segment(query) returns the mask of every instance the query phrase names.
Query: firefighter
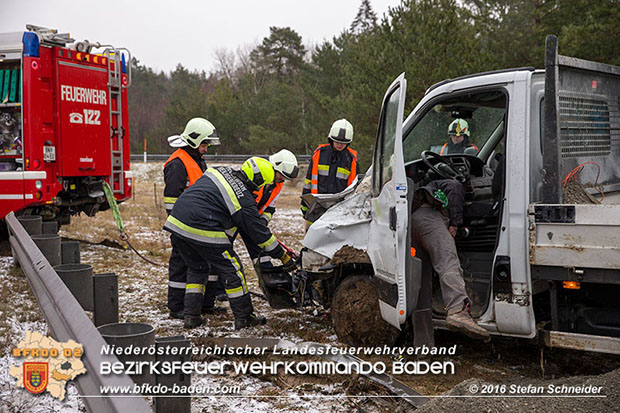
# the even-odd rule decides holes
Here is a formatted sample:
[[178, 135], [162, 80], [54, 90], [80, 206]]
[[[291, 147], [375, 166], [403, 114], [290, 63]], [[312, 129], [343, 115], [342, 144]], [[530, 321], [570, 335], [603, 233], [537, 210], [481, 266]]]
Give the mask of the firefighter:
[[[189, 120], [183, 133], [179, 136], [173, 136], [168, 139], [170, 146], [178, 148], [167, 160], [164, 167], [164, 202], [166, 211], [169, 215], [175, 203], [179, 196], [199, 179], [207, 167], [202, 155], [207, 152], [208, 146], [219, 145], [220, 141], [215, 128], [208, 120], [201, 118], [194, 118]], [[187, 273], [187, 268], [181, 256], [177, 246], [171, 239], [172, 250], [169, 262], [168, 303], [171, 318], [183, 319], [183, 306]], [[224, 307], [215, 307], [214, 302], [207, 297], [203, 311], [209, 313], [225, 311]], [[217, 281], [217, 275], [208, 278], [212, 282]]]
[[471, 147], [478, 151], [478, 148], [469, 141], [470, 132], [468, 123], [463, 119], [458, 118], [451, 122], [448, 129], [449, 140], [442, 147], [440, 151], [440, 155], [457, 154], [464, 153], [467, 148]]
[[[415, 192], [411, 222], [412, 245], [417, 249], [421, 247], [428, 255], [433, 268], [438, 275], [443, 300], [447, 313], [446, 322], [449, 328], [460, 330], [472, 338], [484, 340], [489, 340], [489, 333], [472, 319], [470, 308], [470, 300], [467, 294], [454, 238], [458, 228], [463, 222], [463, 208], [465, 199], [465, 187], [459, 182], [452, 179], [439, 179], [431, 182]], [[432, 313], [431, 304], [432, 279], [427, 271], [423, 276], [417, 308], [414, 314], [414, 335], [425, 336], [428, 345], [433, 343]], [[420, 336], [413, 339], [416, 346], [422, 344]]]
[[[278, 152], [270, 156], [269, 160], [274, 167], [275, 173], [274, 182], [266, 185], [253, 192], [256, 197], [256, 201], [259, 213], [267, 225], [272, 218], [276, 208], [276, 203], [285, 181], [295, 179], [299, 171], [297, 160], [294, 154], [288, 150], [283, 149]], [[254, 265], [258, 264], [257, 260], [262, 249], [255, 244], [250, 240], [244, 238], [244, 242]], [[271, 266], [269, 256], [263, 255], [260, 259], [262, 266]]]
[[287, 270], [295, 269], [295, 263], [279, 244], [258, 212], [258, 208], [252, 193], [265, 185], [273, 182], [275, 174], [273, 165], [267, 160], [257, 157], [253, 157], [244, 162], [240, 170], [235, 170], [224, 166], [207, 169], [202, 177], [196, 183], [181, 194], [163, 228], [171, 232], [171, 238], [179, 247], [184, 263], [188, 266], [186, 287], [184, 301], [184, 326], [189, 329], [204, 324], [201, 314], [201, 308], [205, 291], [206, 274], [216, 272], [223, 280], [234, 317], [234, 326], [236, 330], [266, 323], [266, 318], [254, 313], [241, 262], [232, 245], [232, 236], [236, 228], [246, 238], [256, 244], [272, 257], [280, 259]]
[[[357, 175], [357, 152], [348, 147], [353, 139], [353, 126], [345, 119], [341, 119], [334, 122], [329, 131], [327, 144], [319, 145], [314, 152], [310, 162], [302, 192], [302, 196], [308, 193], [317, 194], [325, 194], [341, 192], [353, 182]], [[302, 201], [301, 210], [305, 217], [309, 207]], [[307, 220], [308, 225], [313, 223]]]

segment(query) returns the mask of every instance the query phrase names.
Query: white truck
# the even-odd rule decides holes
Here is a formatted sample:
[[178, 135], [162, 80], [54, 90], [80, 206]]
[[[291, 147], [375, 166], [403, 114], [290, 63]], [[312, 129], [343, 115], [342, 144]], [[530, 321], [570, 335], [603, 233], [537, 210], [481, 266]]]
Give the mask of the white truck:
[[[331, 306], [335, 327], [340, 338], [354, 345], [390, 341], [413, 324], [416, 334], [432, 334], [432, 326], [421, 326], [415, 321], [420, 311], [432, 311], [435, 328], [444, 324], [445, 315], [437, 283], [430, 284], [432, 269], [423, 251], [411, 249], [410, 222], [413, 192], [424, 182], [437, 177], [460, 180], [466, 186], [465, 224], [455, 239], [474, 316], [493, 335], [533, 338], [538, 336], [545, 345], [620, 354], [620, 68], [559, 55], [556, 36], [548, 36], [544, 70], [523, 68], [482, 73], [444, 81], [430, 87], [415, 109], [404, 119], [406, 80], [403, 73], [391, 85], [384, 97], [372, 165], [361, 185], [336, 196], [324, 196], [320, 202], [336, 198], [345, 199], [327, 210], [310, 228], [303, 242], [301, 279], [319, 284], [315, 295]], [[448, 140], [447, 127], [456, 117], [468, 121], [472, 140], [479, 150], [458, 154], [438, 155], [439, 149]]]

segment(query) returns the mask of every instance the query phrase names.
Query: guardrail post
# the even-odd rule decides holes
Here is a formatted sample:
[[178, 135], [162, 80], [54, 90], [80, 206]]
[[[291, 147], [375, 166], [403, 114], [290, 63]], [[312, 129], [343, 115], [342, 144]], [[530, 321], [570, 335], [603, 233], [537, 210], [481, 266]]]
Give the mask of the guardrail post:
[[95, 274], [93, 278], [94, 304], [94, 323], [96, 327], [106, 324], [118, 323], [119, 319], [118, 292], [118, 276], [114, 273], [104, 273], [100, 274]]
[[38, 215], [24, 215], [16, 218], [24, 228], [29, 235], [37, 235], [42, 233], [42, 217]]
[[[126, 348], [130, 347], [139, 348], [146, 348], [155, 344], [155, 336], [154, 329], [151, 325], [142, 323], [114, 323], [104, 325], [97, 328], [106, 342], [119, 348]], [[129, 362], [144, 362], [151, 363], [155, 361], [155, 355], [147, 352], [143, 354], [118, 355], [119, 360], [124, 363]], [[155, 376], [149, 373], [149, 368], [143, 370], [142, 374], [133, 375], [132, 377], [136, 384], [142, 384], [147, 383], [154, 387], [155, 381]]]
[[47, 260], [52, 266], [56, 266], [61, 264], [61, 247], [60, 236], [53, 234], [38, 234], [36, 235], [32, 235], [31, 238], [37, 246]]
[[58, 232], [58, 222], [56, 221], [43, 221], [42, 224], [42, 234], [52, 234], [56, 235]]
[[93, 311], [93, 269], [91, 264], [62, 264], [54, 266], [55, 271], [78, 301], [84, 310], [89, 311]]
[[[191, 394], [186, 397], [182, 397], [170, 391], [166, 393], [176, 397], [168, 397], [162, 396], [154, 397], [154, 405], [156, 413], [165, 413], [169, 412], [180, 413], [191, 413]], [[172, 389], [175, 384], [182, 387], [191, 385], [191, 374], [184, 374], [180, 371], [176, 374], [165, 375], [161, 374], [156, 376], [156, 385], [167, 386], [168, 389]], [[183, 336], [175, 336], [171, 337], [159, 337], [155, 340], [157, 349], [162, 348], [189, 348], [191, 344], [189, 339], [187, 339]], [[190, 361], [192, 355], [188, 354], [178, 354], [174, 355], [170, 354], [159, 354], [155, 357], [157, 362], [162, 362], [167, 361], [174, 362], [179, 361], [181, 362]], [[171, 350], [163, 353], [173, 353]]]
[[62, 264], [78, 264], [81, 262], [80, 257], [80, 246], [79, 241], [61, 241], [61, 258]]

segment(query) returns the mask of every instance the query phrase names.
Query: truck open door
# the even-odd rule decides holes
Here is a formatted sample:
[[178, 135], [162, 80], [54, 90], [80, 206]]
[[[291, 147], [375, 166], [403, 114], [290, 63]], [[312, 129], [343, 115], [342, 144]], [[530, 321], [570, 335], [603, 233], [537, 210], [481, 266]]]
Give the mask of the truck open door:
[[402, 129], [406, 87], [406, 80], [403, 72], [389, 87], [383, 101], [373, 159], [371, 208], [372, 214], [368, 247], [368, 253], [374, 268], [375, 278], [379, 292], [379, 300], [382, 317], [389, 323], [399, 329], [415, 306], [416, 295], [412, 290], [416, 283], [412, 280], [410, 268], [412, 264], [410, 236], [409, 231], [410, 207], [410, 188], [405, 171], [402, 142]]

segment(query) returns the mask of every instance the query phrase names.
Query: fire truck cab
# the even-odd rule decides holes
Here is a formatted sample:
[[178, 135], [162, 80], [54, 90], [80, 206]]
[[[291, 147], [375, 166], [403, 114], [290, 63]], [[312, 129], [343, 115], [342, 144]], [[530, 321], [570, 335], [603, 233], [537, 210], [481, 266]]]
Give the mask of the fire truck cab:
[[[126, 49], [97, 43], [75, 42], [69, 35], [41, 27], [28, 25], [26, 32], [0, 33], [0, 219], [13, 210], [19, 215], [34, 214], [42, 215], [44, 220], [57, 220], [61, 223], [68, 223], [70, 216], [82, 212], [92, 217], [98, 210], [108, 208], [103, 189], [103, 183], [108, 182], [118, 202], [131, 197], [130, 154], [127, 97], [127, 89], [131, 83], [130, 52]], [[91, 49], [101, 49], [101, 53], [91, 53]]]

